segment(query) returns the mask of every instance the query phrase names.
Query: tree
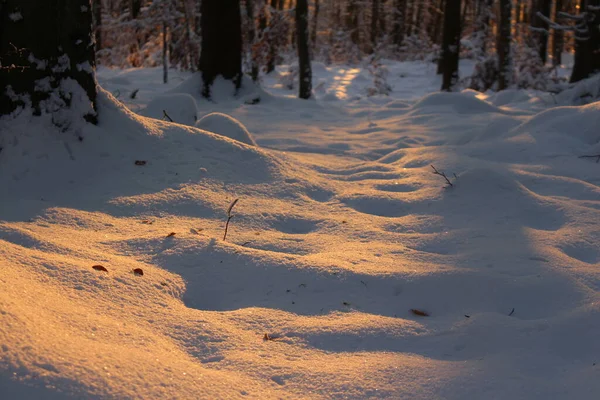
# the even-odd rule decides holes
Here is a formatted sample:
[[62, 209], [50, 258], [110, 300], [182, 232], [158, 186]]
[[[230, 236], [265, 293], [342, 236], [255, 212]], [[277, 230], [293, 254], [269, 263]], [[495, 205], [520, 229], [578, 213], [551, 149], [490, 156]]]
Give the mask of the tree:
[[[564, 45], [564, 31], [560, 29], [554, 29], [553, 34], [552, 63], [554, 67], [559, 66], [562, 62], [562, 53]], [[558, 16], [563, 10], [563, 0], [556, 0], [555, 2], [554, 21], [557, 22]]]
[[380, 25], [379, 27], [380, 19], [379, 15], [380, 9], [380, 4], [379, 0], [372, 0], [371, 28], [371, 43], [373, 51], [377, 46], [378, 41], [380, 36]]
[[320, 5], [319, 0], [315, 0], [314, 6], [313, 23], [313, 27], [311, 31], [311, 44], [313, 49], [317, 48], [316, 47], [317, 38], [318, 24], [318, 20], [320, 8]]
[[97, 90], [95, 76], [95, 60], [92, 30], [92, 9], [90, 0], [50, 0], [39, 1], [5, 0], [0, 4], [0, 116], [14, 112], [19, 107], [32, 106], [35, 115], [50, 113], [55, 124], [66, 129], [75, 115], [64, 112], [77, 106], [86, 120], [93, 123], [97, 122], [96, 103]]
[[510, 51], [511, 47], [511, 21], [512, 7], [511, 0], [500, 0], [500, 14], [499, 25], [497, 35], [498, 72], [498, 90], [503, 90], [507, 88], [511, 81], [512, 71]]
[[399, 49], [404, 39], [405, 25], [405, 18], [407, 7], [407, 0], [394, 0], [393, 16], [392, 33], [393, 42], [395, 46]]
[[256, 35], [256, 31], [254, 13], [254, 0], [245, 0], [246, 13], [248, 20], [248, 36], [249, 50], [247, 53], [249, 54], [251, 66], [251, 77], [254, 82], [258, 82], [259, 73], [259, 69], [253, 47], [255, 45]]
[[308, 7], [307, 0], [298, 0], [296, 6], [296, 23], [297, 45], [299, 61], [299, 97], [303, 99], [307, 99], [311, 97], [312, 85], [312, 75], [308, 43], [309, 39], [308, 18]]
[[96, 51], [102, 48], [102, 31], [101, 33], [102, 25], [102, 0], [92, 0], [93, 14], [93, 27], [95, 38], [95, 45]]
[[533, 5], [534, 14], [531, 19], [531, 26], [532, 30], [531, 34], [534, 42], [535, 47], [543, 64], [545, 64], [547, 60], [547, 56], [548, 32], [545, 26], [545, 21], [539, 16], [540, 12], [544, 16], [550, 16], [551, 0], [534, 0], [534, 7]]
[[203, 0], [201, 6], [202, 48], [199, 63], [199, 70], [202, 74], [203, 84], [202, 95], [207, 98], [211, 98], [211, 87], [216, 77], [220, 75], [227, 80], [232, 80], [236, 89], [240, 89], [242, 73], [242, 38], [241, 19], [240, 0]]
[[443, 81], [441, 90], [446, 91], [451, 91], [458, 81], [458, 69], [460, 45], [461, 19], [461, 0], [446, 0], [444, 16], [444, 24], [441, 60], [442, 71], [443, 77]]

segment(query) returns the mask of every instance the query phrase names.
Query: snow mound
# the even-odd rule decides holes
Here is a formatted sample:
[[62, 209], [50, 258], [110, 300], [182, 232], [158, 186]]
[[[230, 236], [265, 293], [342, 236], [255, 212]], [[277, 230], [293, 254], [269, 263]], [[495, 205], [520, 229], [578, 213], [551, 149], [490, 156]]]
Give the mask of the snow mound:
[[140, 115], [147, 117], [158, 119], [165, 119], [165, 112], [176, 123], [191, 126], [197, 121], [197, 103], [191, 95], [183, 93], [174, 93], [158, 96], [150, 101], [145, 109], [140, 112]]
[[449, 93], [442, 92], [430, 94], [424, 97], [413, 106], [413, 110], [428, 112], [441, 112], [440, 106], [448, 109], [452, 112], [463, 114], [494, 113], [504, 113], [504, 111], [494, 106], [487, 102], [477, 98], [468, 93]]
[[455, 186], [448, 193], [446, 206], [452, 209], [452, 213], [466, 219], [465, 223], [473, 225], [482, 222], [506, 225], [507, 224], [522, 225], [541, 230], [557, 230], [564, 224], [564, 217], [560, 208], [547, 199], [532, 192], [506, 173], [489, 168], [476, 168], [459, 175], [455, 182]]
[[500, 106], [517, 103], [528, 102], [531, 98], [530, 94], [526, 91], [522, 90], [511, 89], [507, 89], [496, 93], [489, 97], [488, 97], [487, 101], [496, 106]]
[[596, 102], [585, 106], [575, 106], [557, 107], [541, 112], [530, 119], [513, 130], [512, 134], [529, 134], [535, 138], [548, 144], [571, 147], [578, 147], [582, 142], [586, 144], [597, 144], [600, 140], [600, 132], [598, 128], [600, 125], [600, 102]]
[[215, 112], [207, 115], [198, 120], [195, 125], [197, 128], [212, 132], [238, 141], [252, 146], [256, 146], [256, 143], [253, 138], [244, 125], [234, 118], [226, 114]]
[[400, 100], [395, 100], [391, 102], [387, 104], [386, 103], [386, 107], [390, 109], [406, 109], [410, 108], [410, 104], [408, 102]]

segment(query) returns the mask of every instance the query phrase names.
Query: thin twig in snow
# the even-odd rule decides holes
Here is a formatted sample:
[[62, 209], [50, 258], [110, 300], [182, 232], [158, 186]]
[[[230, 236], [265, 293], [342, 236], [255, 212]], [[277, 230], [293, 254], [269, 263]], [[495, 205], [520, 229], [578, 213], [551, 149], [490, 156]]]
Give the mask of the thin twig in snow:
[[596, 154], [598, 155], [584, 155], [577, 157], [580, 158], [596, 158], [596, 163], [599, 163], [600, 161], [600, 154]]
[[224, 233], [223, 240], [224, 241], [225, 241], [227, 236], [228, 230], [228, 226], [230, 222], [230, 221], [233, 217], [233, 214], [232, 216], [231, 212], [233, 208], [239, 200], [237, 197], [230, 205], [227, 211], [227, 219]]
[[446, 183], [449, 187], [453, 187], [454, 186], [453, 184], [448, 178], [444, 172], [439, 172], [432, 164], [431, 166], [434, 171], [433, 173], [441, 176], [445, 179]]
[[167, 114], [166, 110], [163, 110], [163, 120], [168, 120], [170, 122], [174, 122], [172, 118]]

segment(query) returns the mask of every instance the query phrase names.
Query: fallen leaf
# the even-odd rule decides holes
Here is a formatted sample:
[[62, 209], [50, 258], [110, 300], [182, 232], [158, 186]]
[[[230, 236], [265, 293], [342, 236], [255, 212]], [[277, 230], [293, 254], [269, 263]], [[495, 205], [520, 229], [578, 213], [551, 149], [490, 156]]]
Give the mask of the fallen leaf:
[[424, 311], [417, 309], [413, 309], [409, 310], [415, 315], [420, 316], [429, 316], [430, 314], [425, 311]]
[[94, 270], [108, 272], [108, 271], [104, 266], [100, 265], [95, 265], [91, 267], [94, 269]]
[[176, 233], [174, 232], [169, 233], [166, 237], [171, 237], [176, 235]]
[[263, 339], [263, 340], [268, 341], [274, 340], [278, 338], [274, 336], [267, 333], [265, 333]]
[[139, 166], [143, 166], [147, 164], [147, 161], [143, 160], [136, 160], [135, 163], [135, 165]]
[[144, 224], [153, 224], [153, 221], [149, 220], [142, 220], [141, 223]]
[[196, 229], [192, 228], [190, 228], [190, 232], [194, 234], [199, 235], [200, 233], [203, 229], [201, 228]]
[[134, 274], [137, 275], [143, 276], [144, 274], [143, 270], [140, 268], [135, 268], [133, 271]]

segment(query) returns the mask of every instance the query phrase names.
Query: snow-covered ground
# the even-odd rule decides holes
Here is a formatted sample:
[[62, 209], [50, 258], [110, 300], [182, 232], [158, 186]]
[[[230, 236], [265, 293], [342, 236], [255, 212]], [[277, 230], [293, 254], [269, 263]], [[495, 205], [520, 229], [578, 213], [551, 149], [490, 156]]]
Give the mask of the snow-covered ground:
[[[600, 102], [581, 107], [558, 107], [553, 96], [513, 90], [491, 96], [471, 91], [441, 94], [433, 63], [401, 63], [388, 65], [391, 96], [365, 96], [373, 79], [361, 68], [314, 66], [316, 100], [300, 101], [273, 76], [262, 83], [266, 90], [246, 89], [235, 99], [219, 84], [214, 103], [199, 99], [197, 77], [171, 72], [170, 84], [161, 84], [161, 70], [100, 70], [100, 126], [75, 126], [64, 134], [48, 129], [49, 121], [0, 121], [0, 354], [0, 399], [125, 398], [153, 399], [282, 398], [516, 399], [595, 399], [600, 397], [600, 164], [578, 156], [600, 154]], [[226, 237], [223, 241], [229, 207], [236, 198]], [[181, 125], [140, 116], [163, 118], [163, 111]]]

